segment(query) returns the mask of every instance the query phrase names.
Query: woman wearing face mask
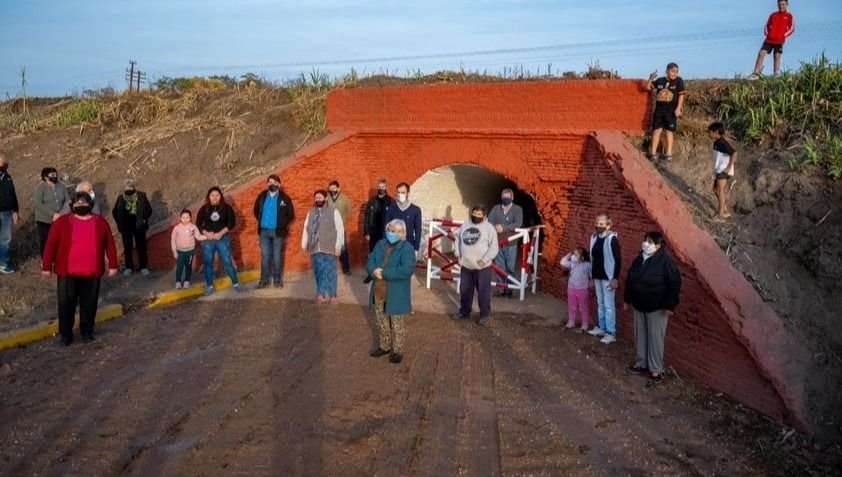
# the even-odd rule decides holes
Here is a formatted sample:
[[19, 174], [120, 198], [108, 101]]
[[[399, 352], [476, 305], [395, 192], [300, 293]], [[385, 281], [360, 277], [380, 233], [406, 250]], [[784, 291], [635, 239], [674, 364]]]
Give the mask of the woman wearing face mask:
[[239, 282], [237, 272], [234, 265], [230, 241], [228, 234], [235, 224], [235, 216], [234, 209], [226, 203], [221, 190], [217, 185], [209, 189], [204, 204], [197, 213], [196, 225], [206, 239], [202, 242], [203, 264], [206, 288], [204, 294], [209, 295], [213, 294], [214, 264], [215, 257], [217, 253], [225, 271], [232, 283], [234, 290], [244, 293], [245, 289]]
[[400, 363], [403, 356], [405, 331], [404, 318], [412, 312], [411, 299], [411, 280], [415, 266], [415, 252], [413, 247], [406, 239], [406, 225], [402, 220], [396, 219], [386, 224], [386, 236], [377, 243], [367, 260], [367, 271], [374, 279], [370, 291], [369, 303], [374, 307], [380, 338], [379, 347], [370, 353], [373, 358], [389, 354], [391, 363]]
[[34, 213], [39, 239], [40, 252], [42, 256], [44, 249], [52, 223], [60, 217], [60, 210], [71, 202], [71, 196], [65, 185], [59, 182], [57, 171], [54, 167], [47, 167], [42, 169], [41, 174], [41, 178], [42, 182], [36, 187], [34, 194]]
[[78, 305], [80, 318], [80, 331], [84, 343], [94, 340], [94, 326], [97, 309], [100, 281], [105, 269], [105, 258], [108, 264], [108, 275], [113, 278], [118, 272], [118, 261], [115, 244], [110, 227], [105, 219], [98, 215], [91, 214], [92, 199], [87, 193], [81, 192], [76, 194], [72, 203], [72, 214], [60, 217], [53, 223], [44, 249], [42, 261], [42, 275], [48, 279], [54, 272], [57, 277], [57, 289], [60, 344], [66, 346], [72, 343], [75, 312]]
[[339, 211], [326, 203], [327, 191], [321, 189], [314, 192], [314, 206], [308, 211], [305, 221], [301, 245], [304, 253], [310, 256], [316, 282], [318, 303], [330, 302], [332, 304], [337, 304], [337, 281], [336, 258], [340, 256], [344, 241], [344, 225]]
[[136, 189], [135, 179], [127, 179], [123, 181], [124, 189], [123, 193], [116, 199], [112, 214], [123, 241], [125, 266], [124, 275], [129, 276], [135, 271], [134, 250], [137, 249], [139, 270], [144, 277], [149, 276], [150, 272], [147, 267], [147, 256], [146, 237], [152, 212], [151, 205], [145, 193]]
[[636, 363], [627, 369], [631, 374], [649, 375], [647, 386], [655, 385], [662, 382], [664, 369], [663, 361], [664, 343], [668, 318], [673, 315], [673, 310], [678, 306], [681, 286], [681, 276], [674, 261], [663, 248], [665, 241], [663, 235], [658, 232], [650, 232], [645, 235], [641, 254], [636, 258], [628, 272], [624, 292], [624, 310], [631, 304], [634, 313], [636, 356]]

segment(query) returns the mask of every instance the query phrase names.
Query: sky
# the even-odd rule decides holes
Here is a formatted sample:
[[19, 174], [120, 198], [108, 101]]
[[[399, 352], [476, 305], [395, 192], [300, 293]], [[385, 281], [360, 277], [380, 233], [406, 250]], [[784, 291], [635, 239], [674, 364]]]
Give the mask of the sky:
[[[626, 77], [643, 77], [673, 61], [679, 63], [684, 78], [724, 78], [749, 75], [762, 40], [766, 17], [777, 8], [774, 0], [657, 1], [653, 0], [507, 0], [463, 1], [319, 0], [303, 1], [257, 0], [0, 0], [0, 95], [14, 97], [22, 93], [21, 72], [25, 67], [26, 93], [31, 96], [57, 96], [110, 86], [119, 90], [125, 88], [125, 70], [133, 59], [152, 82], [162, 77], [225, 75], [237, 77], [249, 72], [277, 82], [316, 72], [339, 77], [354, 68], [360, 74], [383, 73], [408, 75], [448, 69], [498, 73], [518, 67], [534, 73], [582, 71], [595, 62]], [[793, 69], [823, 52], [834, 61], [842, 61], [842, 0], [792, 0], [790, 10], [795, 15], [796, 31], [783, 50], [784, 67]]]

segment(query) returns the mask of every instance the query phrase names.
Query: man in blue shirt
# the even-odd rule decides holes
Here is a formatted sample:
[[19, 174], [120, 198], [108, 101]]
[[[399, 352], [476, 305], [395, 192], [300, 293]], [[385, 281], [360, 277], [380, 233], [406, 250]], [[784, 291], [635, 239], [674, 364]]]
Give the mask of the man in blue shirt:
[[261, 253], [261, 275], [257, 288], [264, 288], [269, 286], [269, 276], [272, 271], [274, 286], [278, 288], [283, 288], [283, 244], [288, 232], [288, 227], [294, 216], [292, 200], [281, 188], [279, 175], [273, 174], [267, 178], [267, 189], [259, 194], [254, 205], [254, 215], [259, 225], [259, 238]]
[[385, 223], [389, 223], [394, 219], [400, 219], [404, 221], [407, 230], [406, 241], [412, 244], [417, 253], [419, 249], [422, 232], [422, 218], [421, 209], [410, 202], [409, 197], [410, 186], [405, 182], [400, 182], [396, 188], [396, 204], [387, 209], [386, 214]]

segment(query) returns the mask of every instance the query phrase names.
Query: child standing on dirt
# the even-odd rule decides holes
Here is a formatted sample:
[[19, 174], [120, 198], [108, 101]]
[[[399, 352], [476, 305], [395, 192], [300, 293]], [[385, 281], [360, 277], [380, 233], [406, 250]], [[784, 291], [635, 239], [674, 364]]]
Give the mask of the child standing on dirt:
[[774, 61], [773, 70], [774, 77], [778, 77], [780, 73], [783, 46], [787, 38], [793, 34], [795, 29], [793, 15], [788, 12], [788, 0], [778, 0], [778, 11], [771, 14], [768, 19], [764, 31], [766, 36], [758, 54], [753, 74], [748, 77], [749, 80], [755, 80], [759, 79], [762, 71], [766, 55], [772, 52]]
[[727, 210], [726, 198], [728, 181], [734, 176], [734, 164], [736, 160], [737, 153], [731, 145], [724, 138], [725, 129], [723, 123], [716, 122], [711, 124], [708, 128], [709, 137], [713, 140], [714, 184], [713, 188], [718, 201], [718, 210], [717, 214], [713, 219], [719, 223], [732, 216]]
[[[176, 270], [176, 278], [175, 289], [189, 288], [192, 271], [192, 262], [195, 251], [196, 241], [202, 241], [206, 239], [201, 233], [196, 225], [191, 222], [192, 218], [192, 212], [187, 209], [182, 209], [180, 216], [180, 223], [173, 228], [171, 239], [172, 250], [174, 257], [177, 261]], [[184, 281], [181, 280], [183, 275]]]
[[656, 159], [662, 131], [666, 130], [666, 153], [662, 158], [669, 162], [672, 158], [674, 134], [677, 128], [678, 120], [682, 115], [683, 106], [686, 94], [683, 79], [678, 76], [679, 66], [674, 62], [667, 65], [665, 76], [657, 79], [657, 70], [650, 75], [647, 84], [648, 91], [654, 91], [655, 99], [654, 112], [652, 122], [652, 136], [648, 158], [652, 160]]
[[568, 330], [576, 327], [575, 321], [576, 311], [579, 311], [581, 323], [581, 332], [587, 332], [589, 325], [589, 295], [591, 268], [590, 258], [587, 250], [580, 247], [564, 256], [560, 262], [561, 266], [570, 270], [570, 277], [568, 281], [568, 319], [566, 327]]

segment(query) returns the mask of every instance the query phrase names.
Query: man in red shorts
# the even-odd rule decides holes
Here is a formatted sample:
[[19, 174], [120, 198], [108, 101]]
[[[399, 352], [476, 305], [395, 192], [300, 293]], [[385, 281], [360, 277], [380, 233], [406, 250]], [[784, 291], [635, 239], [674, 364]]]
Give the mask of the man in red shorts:
[[778, 0], [778, 11], [771, 14], [765, 27], [765, 39], [758, 54], [753, 74], [747, 79], [754, 80], [759, 80], [766, 54], [774, 53], [774, 77], [778, 77], [780, 71], [783, 46], [787, 38], [793, 33], [795, 28], [793, 15], [788, 12], [788, 0]]

